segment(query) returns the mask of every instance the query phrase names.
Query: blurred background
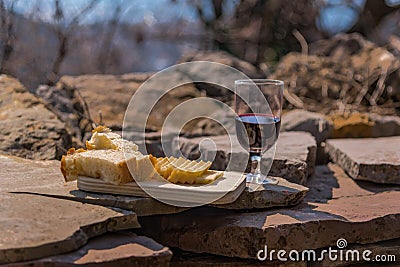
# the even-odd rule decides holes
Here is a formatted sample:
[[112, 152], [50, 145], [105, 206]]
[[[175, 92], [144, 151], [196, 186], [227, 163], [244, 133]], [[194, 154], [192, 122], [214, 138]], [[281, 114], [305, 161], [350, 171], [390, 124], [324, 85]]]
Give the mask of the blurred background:
[[[59, 158], [70, 146], [81, 147], [95, 125], [104, 124], [116, 131], [121, 131], [126, 108], [132, 95], [154, 73], [176, 63], [200, 60], [217, 62], [232, 66], [252, 78], [270, 78], [285, 81], [284, 102], [284, 113], [289, 114], [294, 109], [302, 111], [291, 119], [289, 115], [282, 119], [290, 125], [310, 117], [312, 127], [315, 116], [333, 123], [333, 130], [324, 137], [370, 137], [400, 135], [400, 0], [163, 0], [0, 0], [0, 73], [17, 79], [8, 80], [2, 74], [0, 98], [0, 122], [8, 125], [0, 127], [0, 150], [32, 158]], [[160, 156], [160, 131], [164, 119], [175, 106], [191, 98], [202, 96], [211, 97], [232, 105], [232, 92], [218, 86], [193, 82], [175, 89], [160, 99], [150, 115], [146, 127], [154, 145], [150, 152]], [[188, 137], [225, 134], [224, 130], [218, 122], [205, 118], [190, 121], [183, 129], [182, 134]], [[49, 141], [38, 143], [44, 137], [53, 136], [55, 132], [60, 132], [54, 138], [57, 145], [56, 152], [47, 157]], [[207, 69], [195, 70], [205, 77], [215, 75], [233, 85], [233, 78]], [[48, 124], [49, 118], [42, 118], [45, 111], [38, 111], [37, 107], [44, 104], [51, 118], [57, 117], [57, 124]], [[219, 113], [220, 121], [228, 124], [234, 120], [216, 107], [207, 107]], [[178, 72], [172, 79], [178, 82], [193, 78]], [[31, 93], [29, 102], [22, 95], [25, 89]], [[160, 80], [154, 89], [161, 89], [166, 85]], [[37, 149], [44, 152], [38, 157], [31, 153]], [[21, 89], [19, 81], [26, 88]]]
[[400, 17], [398, 0], [302, 0], [297, 1], [283, 0], [155, 0], [151, 1], [141, 0], [0, 0], [0, 72], [16, 77], [28, 88], [32, 91], [40, 84], [55, 84], [61, 75], [75, 75], [99, 73], [104, 74], [116, 74], [147, 71], [157, 71], [174, 64], [188, 51], [199, 50], [213, 51], [222, 50], [252, 64], [267, 73], [271, 73], [281, 58], [291, 51], [305, 51], [307, 44], [330, 37], [342, 32], [357, 32], [367, 39], [379, 45], [396, 44], [398, 49], [400, 41]]

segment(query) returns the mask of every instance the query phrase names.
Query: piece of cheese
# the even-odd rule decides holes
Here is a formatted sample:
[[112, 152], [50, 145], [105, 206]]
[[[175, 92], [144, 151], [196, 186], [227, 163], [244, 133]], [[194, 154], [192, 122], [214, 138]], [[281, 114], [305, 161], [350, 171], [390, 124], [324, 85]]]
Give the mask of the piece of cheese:
[[[152, 157], [152, 162], [156, 171], [165, 179], [172, 183], [193, 184], [197, 184], [197, 179], [207, 172], [211, 165], [211, 162], [206, 162], [202, 161], [198, 162], [193, 160], [189, 160], [182, 158], [176, 158], [172, 157], [166, 158], [156, 158]], [[202, 184], [212, 182], [213, 178], [208, 179], [204, 178], [198, 182]], [[214, 180], [218, 178], [217, 176]]]
[[209, 170], [207, 171], [199, 177], [196, 178], [195, 183], [196, 184], [208, 184], [213, 182], [219, 178], [223, 176], [224, 172], [223, 171], [219, 171]]

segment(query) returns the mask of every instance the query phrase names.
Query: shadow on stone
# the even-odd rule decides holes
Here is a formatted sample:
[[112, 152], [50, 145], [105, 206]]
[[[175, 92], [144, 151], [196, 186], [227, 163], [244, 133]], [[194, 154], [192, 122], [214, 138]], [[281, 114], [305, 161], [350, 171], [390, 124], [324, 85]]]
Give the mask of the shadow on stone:
[[372, 195], [379, 193], [395, 191], [400, 191], [400, 185], [378, 184], [367, 181], [355, 181], [340, 167], [334, 164], [330, 164], [316, 167], [315, 176], [314, 174], [307, 184], [309, 191], [305, 198], [305, 201], [320, 203], [327, 203], [329, 200], [343, 197]]
[[334, 172], [324, 165], [325, 166], [317, 166], [315, 170], [315, 174], [311, 177], [307, 184], [309, 191], [306, 197], [306, 201], [322, 203], [327, 203], [328, 200], [333, 198], [333, 194], [332, 189], [335, 188], [339, 188], [339, 185], [337, 179], [334, 174]]

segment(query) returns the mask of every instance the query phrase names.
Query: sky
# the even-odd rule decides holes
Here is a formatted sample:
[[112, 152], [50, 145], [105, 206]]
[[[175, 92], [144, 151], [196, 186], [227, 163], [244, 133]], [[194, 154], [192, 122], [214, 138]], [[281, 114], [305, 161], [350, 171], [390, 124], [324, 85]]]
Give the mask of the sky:
[[[186, 0], [98, 0], [96, 7], [86, 16], [82, 23], [92, 23], [107, 20], [111, 18], [116, 6], [121, 5], [122, 9], [121, 21], [129, 23], [139, 23], [144, 22], [150, 26], [158, 22], [165, 22], [182, 19], [194, 22], [197, 18], [196, 10]], [[330, 5], [320, 11], [321, 16], [317, 22], [318, 26], [332, 35], [349, 29], [357, 20], [357, 13], [343, 3], [347, 0], [327, 0]], [[5, 0], [10, 3], [14, 1], [17, 12], [27, 15], [35, 13], [37, 18], [48, 22], [52, 21], [54, 7], [53, 6], [54, 1], [44, 0]], [[60, 0], [63, 6], [66, 18], [70, 18], [90, 2], [90, 0]], [[209, 0], [190, 0], [202, 4], [205, 8], [205, 16], [212, 14], [212, 9]], [[230, 0], [224, 2], [228, 14], [232, 14], [235, 6], [240, 0]], [[365, 0], [351, 0], [355, 5], [361, 8], [365, 5]], [[400, 0], [386, 0], [386, 4], [393, 5], [400, 4]]]
[[[111, 18], [116, 6], [121, 5], [122, 9], [121, 21], [132, 23], [138, 23], [145, 21], [149, 23], [162, 22], [167, 22], [174, 19], [185, 19], [189, 21], [195, 21], [197, 18], [197, 14], [191, 5], [185, 0], [175, 0], [177, 1], [168, 0], [98, 0], [98, 2], [91, 12], [87, 14], [83, 23], [93, 23], [99, 21], [103, 21]], [[54, 1], [42, 0], [16, 0], [15, 8], [18, 12], [26, 15], [35, 10], [41, 20], [49, 22], [52, 21], [54, 6]], [[65, 12], [65, 17], [71, 17], [88, 4], [91, 0], [61, 0], [62, 6]], [[230, 0], [225, 3], [228, 13], [232, 13], [234, 7], [239, 0]], [[206, 13], [210, 14], [211, 10], [211, 6], [207, 4], [210, 1], [197, 1], [204, 6]], [[14, 0], [8, 0], [9, 3]]]

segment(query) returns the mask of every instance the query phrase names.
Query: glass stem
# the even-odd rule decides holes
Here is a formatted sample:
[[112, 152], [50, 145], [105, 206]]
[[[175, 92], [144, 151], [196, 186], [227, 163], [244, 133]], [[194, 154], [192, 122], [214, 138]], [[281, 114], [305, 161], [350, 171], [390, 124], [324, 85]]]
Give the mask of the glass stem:
[[250, 152], [251, 168], [251, 173], [258, 176], [261, 175], [261, 169], [260, 171], [261, 163], [261, 154], [259, 153]]

